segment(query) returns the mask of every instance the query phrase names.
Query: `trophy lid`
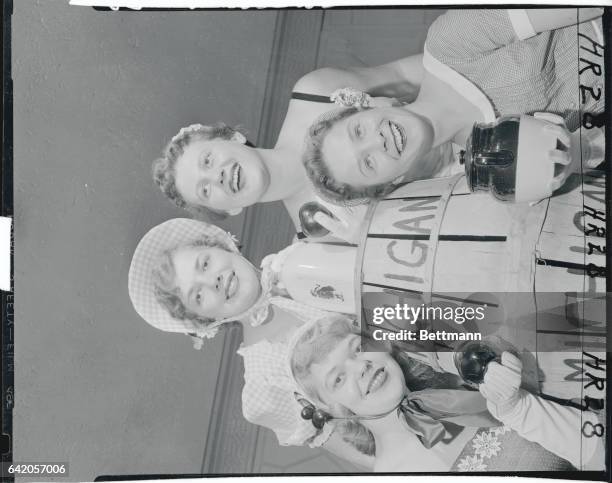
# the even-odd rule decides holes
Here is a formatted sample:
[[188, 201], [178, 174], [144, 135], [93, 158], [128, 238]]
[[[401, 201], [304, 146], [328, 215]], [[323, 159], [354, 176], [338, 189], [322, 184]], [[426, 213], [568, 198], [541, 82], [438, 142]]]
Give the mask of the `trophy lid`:
[[504, 200], [513, 195], [518, 145], [519, 118], [515, 116], [505, 116], [492, 123], [474, 123], [471, 134], [466, 141], [466, 150], [462, 152], [460, 161], [464, 166], [469, 189], [473, 192], [478, 191], [491, 191], [496, 198]]

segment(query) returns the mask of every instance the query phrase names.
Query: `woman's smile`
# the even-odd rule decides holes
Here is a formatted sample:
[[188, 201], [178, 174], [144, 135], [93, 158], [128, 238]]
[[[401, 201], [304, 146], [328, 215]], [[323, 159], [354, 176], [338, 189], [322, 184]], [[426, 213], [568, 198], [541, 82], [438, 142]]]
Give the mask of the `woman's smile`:
[[193, 205], [204, 206], [221, 211], [242, 208], [258, 202], [268, 189], [270, 180], [268, 171], [259, 155], [253, 149], [232, 141], [218, 141], [196, 140], [186, 147], [183, 154], [178, 158], [175, 167], [176, 188], [186, 202]]
[[398, 157], [402, 154], [405, 148], [406, 144], [406, 135], [404, 130], [402, 126], [392, 121], [387, 121]]
[[345, 183], [354, 188], [378, 185], [391, 182], [403, 175], [426, 171], [424, 155], [432, 149], [433, 131], [428, 121], [405, 109], [399, 108], [377, 108], [359, 111], [337, 121], [329, 128], [321, 147], [321, 154], [329, 169], [331, 177], [337, 182]]
[[219, 177], [219, 184], [224, 190], [227, 195], [231, 197], [239, 193], [245, 184], [245, 176], [244, 171], [239, 163], [235, 161], [230, 161], [223, 166], [220, 170]]
[[352, 334], [336, 344], [326, 357], [319, 362], [313, 362], [310, 369], [310, 386], [316, 387], [322, 400], [328, 404], [340, 404], [354, 413], [361, 416], [367, 416], [379, 414], [393, 410], [404, 395], [405, 384], [403, 374], [399, 366], [387, 352], [361, 352], [361, 337], [356, 334]]
[[231, 271], [229, 275], [226, 279], [224, 286], [226, 298], [228, 300], [235, 296], [238, 291], [239, 287], [239, 280], [236, 275], [235, 271]]
[[375, 392], [383, 386], [387, 379], [387, 374], [383, 366], [373, 372], [369, 382], [366, 389], [365, 396]]
[[393, 121], [384, 118], [379, 125], [379, 132], [383, 139], [383, 151], [392, 158], [399, 160], [403, 153], [407, 143], [405, 130], [401, 125]]
[[231, 165], [229, 172], [228, 186], [232, 193], [235, 194], [239, 192], [243, 188], [244, 184], [244, 177], [242, 168], [239, 163], [236, 162]]
[[221, 318], [230, 317], [241, 313], [248, 309], [255, 303], [261, 292], [261, 286], [257, 272], [249, 262], [237, 253], [229, 252], [218, 247], [198, 246], [178, 247], [171, 256], [175, 275], [175, 282], [180, 294], [181, 299], [188, 309], [199, 315], [214, 318]]

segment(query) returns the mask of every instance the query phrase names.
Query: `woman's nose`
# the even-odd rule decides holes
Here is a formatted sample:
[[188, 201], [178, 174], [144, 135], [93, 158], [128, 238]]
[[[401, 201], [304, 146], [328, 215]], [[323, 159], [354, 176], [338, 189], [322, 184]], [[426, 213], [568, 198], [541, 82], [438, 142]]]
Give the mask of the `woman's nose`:
[[370, 135], [363, 139], [361, 143], [361, 150], [368, 153], [375, 152], [386, 151], [386, 140], [383, 134], [377, 130], [373, 131], [370, 131]]
[[359, 357], [355, 357], [357, 358], [352, 358], [347, 361], [347, 363], [354, 372], [357, 377], [364, 377], [368, 372], [371, 366], [370, 361]]
[[219, 274], [203, 273], [201, 277], [200, 283], [204, 284], [206, 286], [210, 289], [218, 292], [222, 290], [224, 285], [223, 284], [223, 275]]
[[223, 187], [224, 183], [227, 183], [227, 179], [225, 169], [221, 168], [218, 171], [217, 176], [217, 180], [219, 185]]
[[218, 165], [212, 166], [207, 168], [207, 171], [203, 174], [203, 178], [209, 183], [223, 187], [223, 186], [227, 184], [227, 174], [225, 168], [220, 166]]

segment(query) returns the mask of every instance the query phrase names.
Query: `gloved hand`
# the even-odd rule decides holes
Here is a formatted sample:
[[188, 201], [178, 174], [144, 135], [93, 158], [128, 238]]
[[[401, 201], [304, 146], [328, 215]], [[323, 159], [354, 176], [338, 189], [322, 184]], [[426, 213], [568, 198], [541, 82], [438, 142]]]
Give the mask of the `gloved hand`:
[[333, 215], [331, 217], [319, 210], [313, 217], [315, 221], [325, 228], [330, 231], [332, 235], [345, 241], [352, 244], [358, 244], [362, 228], [363, 220], [367, 209], [367, 205], [363, 205], [351, 207], [349, 206], [343, 207], [339, 206], [325, 205]]
[[495, 362], [489, 363], [483, 382], [479, 387], [481, 394], [487, 399], [487, 406], [492, 415], [519, 435], [532, 442], [536, 442], [548, 450], [567, 460], [578, 469], [604, 468], [603, 458], [604, 438], [590, 437], [582, 437], [582, 429], [585, 423], [590, 423], [593, 427], [600, 423], [596, 414], [543, 399], [520, 388], [522, 364], [520, 360], [509, 352], [503, 352], [501, 365]]
[[[557, 147], [548, 152], [549, 159], [557, 164], [565, 166], [553, 179], [550, 186], [551, 191], [555, 191], [561, 187], [571, 174], [583, 172], [581, 170], [595, 168], [605, 160], [605, 136], [602, 128], [580, 129], [570, 133], [563, 118], [558, 115], [546, 112], [535, 112], [532, 117], [549, 122], [542, 131], [542, 136], [553, 136], [557, 142]], [[565, 147], [559, 148], [559, 142]]]
[[501, 364], [493, 361], [488, 364], [483, 383], [479, 387], [480, 392], [487, 401], [487, 407], [493, 416], [503, 422], [511, 414], [517, 410], [520, 405], [524, 392], [520, 389], [521, 383], [522, 363], [519, 358], [508, 352], [503, 352], [501, 359]]

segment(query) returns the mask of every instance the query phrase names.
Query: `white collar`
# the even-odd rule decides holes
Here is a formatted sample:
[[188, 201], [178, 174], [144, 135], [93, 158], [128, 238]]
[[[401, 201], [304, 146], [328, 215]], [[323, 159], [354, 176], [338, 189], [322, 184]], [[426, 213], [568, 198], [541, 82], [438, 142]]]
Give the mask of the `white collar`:
[[440, 80], [445, 83], [472, 104], [477, 107], [482, 114], [484, 122], [492, 122], [496, 120], [496, 115], [492, 104], [485, 94], [473, 83], [468, 79], [450, 67], [441, 62], [428, 52], [425, 46], [423, 57], [423, 66], [428, 72]]

